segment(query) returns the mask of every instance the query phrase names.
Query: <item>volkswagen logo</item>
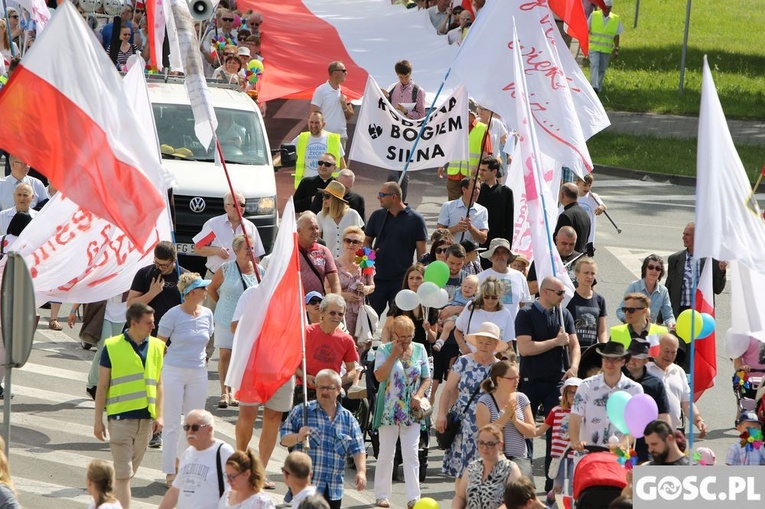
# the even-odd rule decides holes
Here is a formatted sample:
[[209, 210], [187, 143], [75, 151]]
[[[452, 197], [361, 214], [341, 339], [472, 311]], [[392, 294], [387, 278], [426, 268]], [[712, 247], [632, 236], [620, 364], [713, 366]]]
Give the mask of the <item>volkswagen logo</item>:
[[189, 207], [192, 212], [198, 213], [202, 213], [206, 207], [206, 203], [202, 197], [195, 197], [190, 200]]

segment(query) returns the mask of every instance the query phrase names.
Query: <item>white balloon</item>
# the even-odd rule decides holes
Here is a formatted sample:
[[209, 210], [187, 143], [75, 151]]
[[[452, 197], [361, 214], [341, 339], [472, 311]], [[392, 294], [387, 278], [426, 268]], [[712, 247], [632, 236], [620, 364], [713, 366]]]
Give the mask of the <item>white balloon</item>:
[[449, 301], [449, 297], [448, 293], [444, 288], [440, 288], [438, 293], [436, 297], [431, 306], [431, 307], [440, 309], [448, 305]]
[[396, 306], [401, 310], [406, 311], [410, 311], [416, 308], [420, 303], [420, 299], [416, 293], [412, 291], [407, 289], [408, 290], [402, 290], [396, 295], [395, 300]]
[[79, 4], [85, 12], [90, 13], [95, 13], [98, 8], [100, 4], [99, 0], [79, 0]]
[[102, 2], [104, 9], [105, 13], [111, 16], [115, 16], [119, 14], [122, 10], [123, 4], [122, 0], [103, 0]]
[[423, 282], [417, 290], [417, 294], [420, 300], [423, 305], [428, 307], [432, 307], [431, 299], [437, 296], [439, 292], [440, 288], [436, 284], [432, 282]]
[[750, 341], [750, 337], [749, 333], [736, 333], [729, 329], [726, 336], [726, 344], [729, 357], [734, 359], [743, 355], [749, 347]]

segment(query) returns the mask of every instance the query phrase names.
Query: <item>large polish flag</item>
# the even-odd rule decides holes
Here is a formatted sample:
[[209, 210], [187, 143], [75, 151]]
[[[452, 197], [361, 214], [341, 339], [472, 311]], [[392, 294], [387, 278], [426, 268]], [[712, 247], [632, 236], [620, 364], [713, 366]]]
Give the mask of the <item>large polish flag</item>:
[[[438, 36], [425, 10], [407, 9], [386, 0], [239, 0], [237, 4], [241, 10], [252, 9], [263, 14], [262, 35], [262, 47], [265, 69], [259, 94], [260, 101], [284, 98], [310, 99], [315, 88], [327, 81], [327, 65], [334, 60], [341, 60], [348, 69], [347, 79], [341, 86], [344, 94], [351, 99], [361, 99], [369, 75], [385, 88], [396, 81], [394, 66], [397, 61], [407, 59], [413, 64], [413, 80], [428, 93], [433, 94], [438, 90], [459, 47], [455, 45], [449, 46], [445, 36]], [[443, 97], [447, 97], [459, 84], [452, 79], [445, 84]]]
[[534, 2], [500, 1], [488, 2], [478, 15], [453, 64], [453, 70], [465, 85], [471, 97], [506, 120], [515, 118], [517, 110], [524, 108], [517, 89], [520, 77], [515, 69], [512, 26], [515, 21], [522, 60], [522, 70], [527, 85], [528, 101], [531, 105], [531, 120], [535, 123], [540, 151], [581, 176], [592, 170], [593, 164], [585, 141], [611, 124], [603, 106], [563, 41], [547, 4], [547, 0], [539, 0]]
[[[695, 340], [694, 345], [695, 352], [694, 363], [694, 401], [698, 400], [706, 389], [713, 387], [717, 371], [716, 360], [716, 336], [714, 331], [705, 338]], [[695, 309], [701, 313], [707, 313], [715, 317], [712, 269], [714, 263], [718, 263], [711, 258], [707, 258], [700, 278], [697, 285]]]
[[305, 306], [303, 298], [294, 206], [292, 198], [286, 204], [268, 268], [259, 285], [249, 291], [253, 292], [250, 297], [251, 308], [246, 309], [236, 331], [226, 384], [234, 389], [238, 400], [248, 403], [266, 403], [277, 390], [293, 376], [302, 359], [303, 341], [305, 330]]
[[25, 57], [0, 96], [0, 110], [4, 113], [0, 125], [0, 146], [43, 173], [55, 187], [86, 210], [114, 224], [124, 231], [135, 245], [143, 247], [151, 235], [159, 215], [165, 207], [165, 200], [151, 182], [161, 180], [162, 167], [149, 153], [156, 148], [147, 145], [144, 138], [135, 134], [139, 122], [128, 105], [129, 101], [124, 91], [121, 78], [92, 32], [71, 2], [62, 2], [52, 20]]

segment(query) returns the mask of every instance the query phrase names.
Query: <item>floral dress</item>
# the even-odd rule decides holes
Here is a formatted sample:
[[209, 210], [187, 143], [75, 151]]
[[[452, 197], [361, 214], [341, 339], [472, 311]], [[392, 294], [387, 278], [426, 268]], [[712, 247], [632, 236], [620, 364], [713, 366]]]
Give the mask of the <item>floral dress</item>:
[[442, 469], [443, 474], [453, 477], [460, 477], [476, 454], [476, 437], [478, 430], [476, 422], [475, 412], [477, 403], [481, 396], [481, 391], [473, 398], [468, 409], [464, 411], [467, 404], [473, 394], [480, 385], [488, 376], [493, 363], [488, 365], [483, 365], [474, 360], [471, 354], [457, 358], [451, 370], [460, 377], [458, 385], [458, 395], [453, 409], [461, 415], [461, 427], [455, 438], [451, 447], [445, 451]]
[[[399, 359], [395, 362], [388, 377], [382, 410], [381, 425], [393, 425], [408, 426], [414, 424], [423, 424], [413, 419], [411, 411], [411, 403], [412, 397], [420, 387], [422, 379], [431, 377], [427, 354], [422, 344], [412, 343], [413, 351], [410, 358], [403, 361]], [[377, 351], [375, 361], [376, 370], [388, 359], [393, 347], [393, 343], [388, 343], [380, 346]]]
[[[336, 260], [338, 271], [338, 276], [340, 283], [342, 292], [359, 293], [359, 289], [363, 287], [365, 278], [361, 273], [361, 269], [357, 266], [355, 271], [351, 272], [340, 266]], [[354, 302], [346, 301], [346, 308], [345, 321], [348, 332], [355, 338], [356, 330], [356, 323], [360, 307], [363, 301]]]

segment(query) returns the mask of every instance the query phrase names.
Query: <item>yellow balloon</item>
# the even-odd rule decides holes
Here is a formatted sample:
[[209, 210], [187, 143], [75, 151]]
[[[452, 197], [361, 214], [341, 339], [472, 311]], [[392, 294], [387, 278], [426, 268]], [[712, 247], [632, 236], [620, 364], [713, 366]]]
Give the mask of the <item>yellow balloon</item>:
[[[692, 339], [694, 339], [698, 338], [703, 327], [703, 319], [700, 312], [688, 309], [681, 312], [676, 321], [676, 334], [687, 343], [690, 343]], [[693, 326], [693, 338], [691, 336], [691, 330]]]
[[413, 509], [439, 509], [439, 505], [438, 502], [431, 498], [427, 497], [426, 498], [422, 498], [414, 505]]

